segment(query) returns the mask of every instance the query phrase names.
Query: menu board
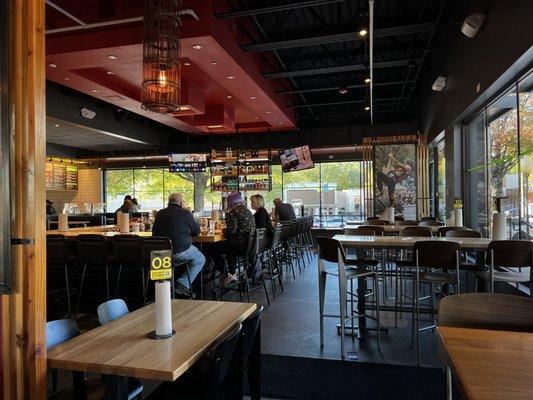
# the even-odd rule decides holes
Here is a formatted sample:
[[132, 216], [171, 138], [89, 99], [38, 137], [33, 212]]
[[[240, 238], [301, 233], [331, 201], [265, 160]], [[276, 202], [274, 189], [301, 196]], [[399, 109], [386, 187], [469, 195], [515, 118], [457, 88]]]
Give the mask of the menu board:
[[46, 179], [46, 189], [65, 190], [78, 190], [78, 165], [69, 165], [58, 163], [46, 163], [45, 175]]
[[66, 189], [69, 190], [77, 190], [78, 188], [78, 166], [76, 165], [67, 165], [66, 168]]

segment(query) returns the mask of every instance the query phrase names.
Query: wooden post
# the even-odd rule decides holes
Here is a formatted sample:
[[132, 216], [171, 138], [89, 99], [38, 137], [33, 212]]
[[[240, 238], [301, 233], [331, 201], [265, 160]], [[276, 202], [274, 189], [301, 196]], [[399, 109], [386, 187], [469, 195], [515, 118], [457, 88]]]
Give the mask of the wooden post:
[[2, 322], [3, 338], [2, 343], [4, 382], [4, 399], [46, 399], [46, 353], [45, 338], [46, 304], [45, 179], [44, 175], [46, 134], [45, 95], [45, 2], [37, 0], [8, 0], [10, 8], [10, 77], [9, 81], [11, 116], [11, 214], [12, 238], [33, 239], [34, 244], [12, 245], [12, 264], [13, 288], [12, 293], [2, 297]]

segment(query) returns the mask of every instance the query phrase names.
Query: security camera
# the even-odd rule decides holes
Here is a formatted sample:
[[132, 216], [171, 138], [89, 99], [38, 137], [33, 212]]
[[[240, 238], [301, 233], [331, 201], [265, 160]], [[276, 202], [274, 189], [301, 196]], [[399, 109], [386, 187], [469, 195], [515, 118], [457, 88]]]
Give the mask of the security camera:
[[88, 119], [92, 119], [96, 116], [96, 112], [93, 111], [84, 107], [80, 109], [81, 115], [81, 116]]
[[468, 37], [473, 38], [477, 33], [481, 27], [485, 19], [485, 14], [481, 13], [475, 13], [468, 16], [463, 23], [461, 29], [462, 33]]

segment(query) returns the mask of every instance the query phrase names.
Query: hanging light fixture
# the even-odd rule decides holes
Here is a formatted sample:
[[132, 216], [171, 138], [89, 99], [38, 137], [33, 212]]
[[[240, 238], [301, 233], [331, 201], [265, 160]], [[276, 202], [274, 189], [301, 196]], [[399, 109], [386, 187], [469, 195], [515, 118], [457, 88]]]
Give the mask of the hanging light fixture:
[[141, 101], [143, 109], [159, 113], [170, 113], [179, 109], [180, 80], [181, 73], [179, 60], [180, 54], [180, 35], [181, 21], [179, 17], [179, 12], [182, 4], [182, 0], [145, 0], [143, 55], [143, 76]]

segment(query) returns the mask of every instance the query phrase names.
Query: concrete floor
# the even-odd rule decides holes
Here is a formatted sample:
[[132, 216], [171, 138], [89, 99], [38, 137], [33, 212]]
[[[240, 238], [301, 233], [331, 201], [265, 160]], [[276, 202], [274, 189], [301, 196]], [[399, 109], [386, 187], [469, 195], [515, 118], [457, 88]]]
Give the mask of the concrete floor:
[[[268, 354], [331, 359], [341, 359], [340, 350], [340, 337], [337, 332], [338, 319], [326, 318], [325, 329], [325, 346], [320, 349], [319, 331], [318, 284], [317, 261], [315, 256], [300, 273], [296, 272], [296, 280], [288, 273], [284, 274], [285, 293], [279, 293], [276, 299], [271, 299], [271, 306], [267, 305], [262, 287], [252, 292], [251, 300], [265, 306], [262, 322], [262, 352]], [[381, 326], [389, 329], [388, 334], [381, 335], [381, 353], [377, 349], [376, 332], [370, 332], [365, 340], [360, 341], [347, 336], [345, 342], [348, 359], [352, 360], [356, 353], [358, 361], [417, 366], [416, 350], [411, 348], [411, 314], [404, 314], [402, 319], [398, 319], [397, 328], [394, 327], [394, 312], [381, 312]], [[440, 367], [436, 349], [436, 334], [432, 330], [421, 334], [420, 340], [421, 358], [421, 365], [427, 367]], [[335, 276], [329, 276], [327, 284], [325, 312], [329, 314], [338, 314], [338, 283]], [[394, 299], [389, 297], [387, 304], [394, 305]], [[369, 320], [368, 327], [375, 327], [375, 323]]]

